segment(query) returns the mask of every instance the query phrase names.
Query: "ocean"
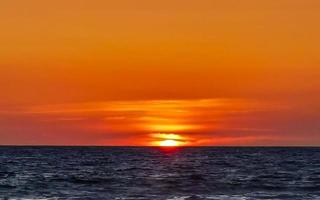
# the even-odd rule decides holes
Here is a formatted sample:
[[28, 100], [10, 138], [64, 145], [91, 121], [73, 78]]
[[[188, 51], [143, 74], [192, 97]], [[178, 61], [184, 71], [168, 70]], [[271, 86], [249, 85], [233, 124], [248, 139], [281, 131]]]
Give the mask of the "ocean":
[[206, 199], [215, 200], [245, 200], [268, 199], [313, 200], [320, 199], [320, 148], [279, 148], [267, 147], [263, 148], [245, 147], [189, 147], [169, 148], [147, 147], [0, 147], [0, 199], [96, 199], [119, 200], [198, 200]]

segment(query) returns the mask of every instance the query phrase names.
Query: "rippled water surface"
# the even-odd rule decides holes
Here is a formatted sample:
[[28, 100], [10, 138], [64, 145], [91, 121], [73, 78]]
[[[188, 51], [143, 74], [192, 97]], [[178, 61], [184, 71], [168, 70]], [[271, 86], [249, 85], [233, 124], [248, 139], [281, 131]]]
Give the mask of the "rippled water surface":
[[117, 147], [0, 147], [0, 198], [5, 199], [120, 199], [173, 200], [224, 199], [238, 200], [247, 199], [320, 199], [320, 148], [184, 148], [168, 149], [139, 147], [135, 148]]

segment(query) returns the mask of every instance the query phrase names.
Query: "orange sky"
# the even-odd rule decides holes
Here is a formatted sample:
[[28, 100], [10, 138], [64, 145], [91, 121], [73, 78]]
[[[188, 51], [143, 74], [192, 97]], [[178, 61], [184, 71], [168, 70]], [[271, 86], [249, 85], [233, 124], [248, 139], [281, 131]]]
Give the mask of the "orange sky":
[[53, 1], [33, 0], [24, 1], [12, 0], [1, 0], [0, 8], [0, 144], [105, 145], [149, 145], [159, 139], [159, 134], [179, 134], [186, 145], [320, 145], [320, 90], [320, 25], [320, 2], [316, 0], [245, 0], [241, 1], [231, 0], [220, 1], [210, 0], [164, 0], [160, 1], [140, 0], [135, 1], [127, 0], [108, 1], [104, 0], [57, 0]]

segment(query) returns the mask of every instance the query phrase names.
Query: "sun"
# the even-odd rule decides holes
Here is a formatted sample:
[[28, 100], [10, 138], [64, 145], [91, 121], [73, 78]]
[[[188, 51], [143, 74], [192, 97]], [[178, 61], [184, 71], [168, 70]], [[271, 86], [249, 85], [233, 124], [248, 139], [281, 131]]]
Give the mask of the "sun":
[[189, 144], [189, 138], [179, 134], [173, 133], [151, 133], [150, 136], [152, 139], [150, 142], [151, 146], [170, 147], [177, 147], [184, 146], [187, 144]]
[[165, 147], [172, 147], [179, 146], [179, 142], [175, 140], [162, 140], [164, 141], [160, 141], [159, 145]]

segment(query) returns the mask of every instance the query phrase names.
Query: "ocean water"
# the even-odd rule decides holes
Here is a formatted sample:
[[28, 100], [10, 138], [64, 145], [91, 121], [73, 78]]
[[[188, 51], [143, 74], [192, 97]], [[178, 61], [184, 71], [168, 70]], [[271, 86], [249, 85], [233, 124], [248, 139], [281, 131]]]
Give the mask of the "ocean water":
[[320, 199], [320, 148], [213, 148], [205, 147], [164, 149], [166, 148], [128, 147], [0, 147], [0, 199], [78, 199], [139, 200], [198, 200], [202, 199], [221, 200], [289, 199], [291, 200]]

